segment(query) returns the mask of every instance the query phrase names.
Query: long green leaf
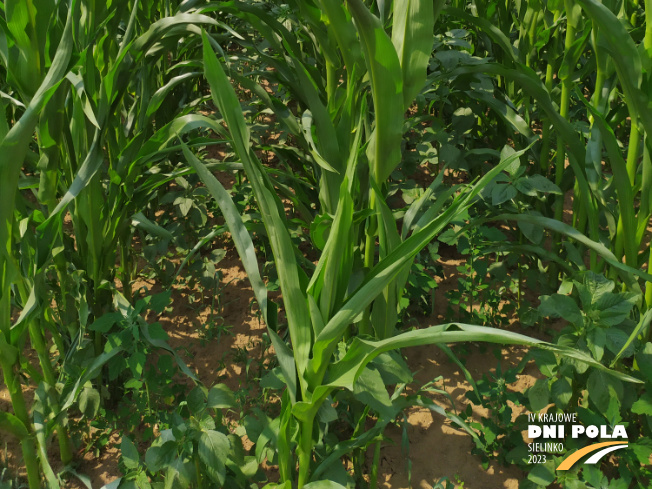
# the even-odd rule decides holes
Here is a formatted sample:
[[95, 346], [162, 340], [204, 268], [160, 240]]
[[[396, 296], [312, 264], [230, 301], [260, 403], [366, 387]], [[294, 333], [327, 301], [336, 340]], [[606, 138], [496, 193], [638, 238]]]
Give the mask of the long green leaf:
[[337, 0], [319, 0], [323, 11], [325, 11], [334, 35], [343, 57], [347, 71], [347, 76], [350, 77], [352, 73], [357, 73], [359, 77], [363, 71], [363, 67], [364, 63], [360, 46], [356, 36], [355, 28], [343, 5], [343, 3]]
[[553, 344], [513, 332], [487, 327], [456, 323], [449, 323], [403, 333], [385, 340], [375, 341], [355, 338], [343, 358], [330, 366], [328, 373], [328, 384], [318, 386], [309, 399], [294, 405], [293, 412], [298, 419], [308, 419], [313, 416], [327, 397], [334, 389], [343, 388], [353, 391], [353, 385], [368, 363], [384, 352], [402, 348], [432, 344], [447, 344], [461, 342], [486, 342], [502, 344], [515, 344], [545, 349], [563, 357], [578, 361], [604, 372], [621, 380], [633, 383], [643, 383], [643, 381], [618, 371], [609, 369], [585, 353], [571, 348]]
[[605, 39], [609, 52], [614, 63], [630, 114], [633, 120], [640, 118], [647, 134], [652, 134], [652, 108], [649, 94], [645, 93], [640, 87], [643, 71], [639, 52], [632, 38], [619, 18], [603, 4], [595, 0], [576, 0], [599, 28], [601, 36]]
[[424, 86], [427, 74], [427, 68], [431, 56], [434, 40], [434, 0], [393, 0], [393, 13], [392, 42], [395, 48], [401, 65], [403, 84], [403, 106], [404, 110], [408, 109], [416, 96]]
[[322, 379], [328, 365], [330, 356], [334, 350], [345, 329], [382, 291], [389, 283], [396, 279], [405, 267], [409, 266], [417, 253], [427, 245], [452, 220], [462, 212], [467, 209], [471, 202], [493, 179], [499, 173], [527, 150], [527, 148], [509, 156], [484, 175], [468, 192], [457, 195], [453, 202], [438, 216], [422, 228], [414, 233], [377, 264], [367, 276], [362, 284], [352, 295], [338, 312], [332, 316], [322, 331], [317, 337], [313, 346], [313, 357], [311, 361], [311, 374]]
[[329, 368], [329, 386], [352, 389], [356, 378], [361, 372], [365, 365], [382, 352], [413, 346], [421, 346], [425, 344], [450, 343], [476, 341], [504, 344], [516, 344], [543, 348], [565, 357], [577, 360], [627, 382], [640, 383], [643, 381], [617, 371], [611, 370], [598, 362], [584, 352], [553, 344], [513, 332], [488, 327], [454, 323], [419, 329], [400, 334], [390, 339], [378, 341], [372, 341], [356, 338], [344, 357]]
[[[613, 131], [601, 115], [585, 100], [585, 104], [591, 113], [601, 133], [603, 142], [609, 156], [609, 163], [612, 170], [618, 198], [618, 207], [622, 224], [622, 229], [617, 229], [617, 234], [622, 233], [624, 237], [624, 246], [627, 265], [638, 269], [638, 261], [637, 257], [639, 244], [636, 240], [637, 229], [634, 205], [634, 192], [628, 176], [626, 163], [618, 146], [618, 142]], [[631, 145], [639, 142], [630, 142]]]
[[392, 41], [385, 32], [379, 19], [371, 13], [361, 0], [348, 0], [347, 5], [355, 21], [360, 38], [370, 80], [374, 107], [375, 125], [369, 146], [369, 154], [373, 176], [378, 183], [384, 182], [400, 161], [401, 157], [400, 149], [403, 129], [403, 80], [400, 62]]
[[223, 117], [231, 134], [236, 152], [241, 160], [252, 186], [273, 251], [280, 281], [294, 354], [295, 361], [303, 390], [305, 390], [303, 375], [309, 361], [312, 331], [305, 293], [301, 288], [301, 275], [296, 260], [294, 248], [285, 223], [286, 218], [277, 196], [262, 166], [250, 149], [249, 131], [235, 92], [215, 54], [205, 33], [203, 33], [205, 75], [211, 87], [211, 94]]
[[218, 205], [227, 225], [248, 277], [265, 321], [268, 322], [267, 313], [267, 289], [260, 275], [253, 242], [231, 197], [214, 175], [207, 170], [205, 166], [188, 148], [185, 144], [180, 143], [187, 162], [192, 166], [215, 200]]
[[[398, 316], [398, 304], [409, 275], [409, 271], [412, 261], [406, 265], [393, 281], [389, 283], [374, 301], [371, 311], [371, 322], [378, 339], [384, 339], [393, 335]], [[376, 195], [376, 206], [378, 222], [379, 251], [381, 260], [391, 253], [401, 242], [394, 216], [382, 196], [375, 183], [371, 182], [373, 191]]]
[[630, 335], [627, 340], [618, 353], [611, 362], [611, 366], [614, 367], [620, 358], [626, 351], [630, 346], [638, 337], [638, 336], [649, 328], [652, 321], [652, 308], [649, 308], [645, 314], [640, 318], [639, 322]]
[[189, 72], [172, 78], [162, 87], [157, 90], [152, 96], [147, 107], [146, 114], [148, 117], [155, 113], [161, 105], [169, 93], [180, 84], [187, 80], [201, 75], [201, 72]]
[[585, 149], [583, 144], [577, 136], [573, 126], [560, 115], [546, 87], [532, 70], [523, 65], [518, 65], [518, 69], [509, 69], [494, 63], [481, 63], [483, 64], [465, 66], [454, 70], [452, 74], [473, 73], [483, 73], [503, 76], [517, 83], [521, 89], [533, 97], [552, 123], [556, 130], [558, 135], [569, 147], [569, 162], [573, 170], [582, 197], [581, 201], [588, 217], [590, 235], [592, 239], [597, 240], [599, 233], [598, 210], [593, 196], [590, 190], [583, 167], [585, 159]]
[[511, 220], [528, 222], [537, 226], [541, 226], [551, 230], [557, 233], [563, 234], [581, 243], [594, 251], [603, 258], [608, 263], [619, 270], [621, 278], [630, 287], [634, 286], [632, 275], [638, 276], [648, 282], [652, 281], [652, 275], [649, 274], [639, 269], [634, 268], [619, 262], [614, 254], [602, 244], [590, 239], [574, 228], [562, 222], [546, 217], [527, 214], [503, 214], [487, 220], [498, 221]]
[[512, 64], [516, 64], [518, 61], [518, 50], [514, 48], [508, 37], [495, 25], [490, 20], [480, 17], [471, 15], [463, 10], [454, 7], [448, 6], [446, 8], [446, 13], [462, 19], [467, 22], [474, 24], [481, 28], [483, 32], [487, 34], [503, 51]]
[[10, 308], [8, 293], [10, 284], [17, 278], [13, 275], [17, 272], [12, 264], [12, 226], [16, 195], [21, 168], [31, 142], [40, 113], [46, 103], [63, 79], [68, 69], [71, 57], [73, 45], [72, 33], [74, 4], [69, 10], [63, 33], [50, 67], [46, 75], [22, 116], [13, 126], [0, 142], [0, 153], [2, 157], [0, 161], [0, 334], [8, 334], [10, 311], [4, 307]]
[[0, 412], [0, 429], [11, 434], [17, 438], [21, 439], [29, 436], [29, 432], [25, 426], [17, 417], [10, 413], [6, 412]]

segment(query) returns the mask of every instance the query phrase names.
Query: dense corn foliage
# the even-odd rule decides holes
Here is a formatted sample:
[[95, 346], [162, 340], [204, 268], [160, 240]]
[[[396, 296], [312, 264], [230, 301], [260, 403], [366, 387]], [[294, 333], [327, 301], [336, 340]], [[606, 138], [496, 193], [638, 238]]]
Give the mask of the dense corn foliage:
[[[121, 487], [277, 487], [287, 488], [378, 487], [378, 467], [384, 429], [411, 405], [425, 406], [457, 423], [490, 456], [492, 442], [464, 418], [433, 403], [424, 393], [405, 394], [413, 375], [399, 352], [413, 346], [438, 345], [464, 372], [484, 407], [490, 404], [448, 344], [479, 342], [528, 345], [544, 376], [528, 394], [530, 409], [584, 410], [609, 424], [628, 423], [635, 448], [619, 461], [617, 487], [647, 487], [652, 440], [650, 419], [652, 286], [649, 221], [652, 214], [651, 101], [652, 32], [650, 3], [585, 0], [518, 2], [415, 0], [374, 1], [352, 0], [260, 1], [8, 0], [0, 4], [0, 364], [12, 409], [0, 413], [0, 429], [20, 441], [28, 488], [63, 487], [66, 473], [74, 474], [79, 438], [71, 431], [113, 409], [130, 389], [146, 390], [148, 414], [155, 353], [162, 355], [197, 387], [172, 397], [176, 412], [154, 414], [153, 423], [163, 427], [142, 461], [129, 432], [122, 432]], [[245, 454], [240, 435], [230, 431], [221, 416], [235, 407], [234, 395], [223, 385], [204, 387], [148, 313], [163, 314], [183, 268], [201, 269], [200, 250], [227, 229], [237, 251], [276, 356], [269, 375], [275, 379], [280, 409], [266, 428], [246, 433], [255, 446]], [[457, 320], [412, 330], [406, 319], [425, 294], [418, 284], [433, 282], [421, 262], [436, 242], [469, 256], [467, 298], [457, 299]], [[505, 295], [522, 327], [560, 316], [568, 328], [543, 340], [492, 323], [498, 312], [480, 316], [488, 305], [486, 281], [502, 266]], [[163, 293], [144, 297], [131, 286], [146, 269], [154, 271]], [[550, 483], [587, 488], [588, 474], [557, 475], [552, 467]], [[205, 260], [198, 282], [216, 298], [216, 269]], [[351, 439], [339, 440], [330, 429], [343, 416], [351, 422]], [[279, 481], [265, 481], [260, 464], [278, 465]], [[58, 441], [60, 462], [48, 455], [53, 435]], [[540, 475], [525, 480], [524, 487], [542, 486]], [[219, 175], [236, 175], [232, 188]], [[27, 385], [34, 393], [32, 406], [25, 399]], [[281, 299], [269, 297], [277, 282]], [[262, 115], [267, 142], [259, 135]], [[178, 207], [179, 219], [165, 217]]]

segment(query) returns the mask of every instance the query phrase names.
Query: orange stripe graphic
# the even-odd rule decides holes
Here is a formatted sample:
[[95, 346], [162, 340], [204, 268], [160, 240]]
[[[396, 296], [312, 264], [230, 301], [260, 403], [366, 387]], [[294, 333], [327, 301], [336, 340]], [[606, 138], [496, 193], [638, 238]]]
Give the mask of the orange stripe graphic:
[[628, 442], [616, 441], [611, 442], [604, 442], [590, 445], [579, 450], [575, 452], [564, 460], [558, 467], [557, 470], [564, 471], [569, 469], [579, 460], [584, 456], [601, 448], [614, 445], [626, 445]]

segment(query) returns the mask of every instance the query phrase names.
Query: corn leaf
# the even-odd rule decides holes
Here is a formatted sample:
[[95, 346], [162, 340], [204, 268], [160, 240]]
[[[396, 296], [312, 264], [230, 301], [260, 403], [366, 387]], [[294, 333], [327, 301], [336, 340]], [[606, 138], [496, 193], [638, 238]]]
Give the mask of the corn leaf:
[[342, 54], [347, 72], [347, 76], [351, 76], [352, 73], [357, 73], [359, 77], [363, 70], [364, 62], [354, 26], [350, 17], [344, 7], [343, 3], [337, 0], [319, 0], [322, 9], [326, 14], [329, 21], [329, 26], [332, 30], [336, 41]]
[[603, 142], [609, 156], [609, 163], [612, 170], [618, 198], [618, 207], [622, 221], [622, 229], [616, 231], [623, 233], [626, 262], [630, 267], [638, 268], [638, 244], [635, 238], [637, 226], [634, 205], [634, 190], [630, 184], [625, 161], [619, 148], [616, 136], [601, 114], [596, 111], [586, 100], [585, 105], [590, 112], [601, 133]]
[[[425, 83], [428, 64], [431, 56], [434, 40], [434, 0], [393, 0], [393, 13], [392, 42], [395, 48], [401, 65], [403, 85], [403, 109], [407, 111], [416, 96], [422, 89]], [[438, 0], [438, 4], [444, 1]]]
[[9, 433], [19, 439], [29, 436], [29, 432], [25, 426], [17, 417], [10, 413], [4, 412], [0, 412], [0, 426], [2, 430]]
[[311, 374], [322, 379], [329, 363], [329, 359], [345, 329], [382, 291], [385, 287], [399, 276], [405, 267], [409, 267], [417, 253], [427, 245], [453, 219], [468, 208], [471, 202], [493, 179], [499, 173], [524, 153], [528, 148], [510, 155], [484, 175], [478, 182], [465, 193], [460, 193], [444, 211], [421, 229], [413, 234], [398, 246], [375, 266], [368, 274], [363, 282], [337, 313], [332, 316], [322, 331], [317, 337], [313, 346], [313, 357], [311, 361]]
[[489, 219], [494, 221], [509, 220], [522, 221], [547, 228], [557, 233], [563, 234], [581, 243], [594, 251], [603, 258], [608, 263], [619, 270], [619, 274], [628, 287], [633, 287], [635, 283], [632, 278], [632, 275], [638, 276], [648, 282], [652, 281], [652, 275], [619, 262], [614, 254], [606, 247], [602, 244], [590, 239], [574, 228], [562, 222], [549, 218], [528, 214], [503, 214]]
[[368, 150], [373, 178], [379, 183], [384, 182], [402, 159], [400, 150], [403, 128], [403, 83], [401, 67], [395, 48], [378, 18], [374, 16], [360, 0], [348, 0], [347, 5], [355, 21], [360, 38], [370, 80], [374, 106], [375, 124]]
[[214, 175], [206, 169], [205, 165], [191, 152], [185, 144], [181, 143], [182, 150], [187, 162], [192, 166], [217, 203], [223, 215], [252, 287], [264, 319], [267, 323], [267, 290], [260, 275], [253, 242], [231, 197]]
[[619, 18], [604, 5], [595, 0], [576, 0], [600, 29], [600, 34], [605, 41], [612, 59], [614, 63], [630, 114], [633, 120], [640, 118], [647, 134], [652, 134], [652, 109], [649, 96], [640, 88], [643, 70], [640, 55], [632, 38]]
[[[301, 288], [301, 275], [296, 261], [294, 248], [288, 231], [285, 225], [285, 216], [282, 207], [264, 170], [250, 148], [249, 131], [236, 95], [210, 44], [205, 32], [203, 38], [205, 75], [209, 82], [214, 101], [219, 108], [231, 135], [236, 152], [241, 159], [248, 177], [251, 182], [266, 230], [272, 247], [279, 276], [298, 374], [301, 382], [310, 356], [311, 337], [310, 318], [306, 298]], [[283, 372], [287, 375], [291, 372]]]
[[333, 364], [329, 372], [329, 387], [344, 387], [352, 390], [353, 384], [368, 362], [383, 352], [406, 347], [441, 343], [446, 344], [460, 342], [477, 341], [504, 344], [518, 344], [546, 349], [562, 356], [582, 362], [621, 380], [634, 383], [642, 383], [642, 381], [628, 375], [610, 369], [604, 366], [585, 353], [571, 348], [555, 345], [517, 333], [487, 327], [456, 323], [451, 323], [443, 325], [435, 326], [424, 329], [410, 331], [385, 340], [377, 341], [370, 341], [359, 338], [355, 338], [346, 355], [339, 361]]

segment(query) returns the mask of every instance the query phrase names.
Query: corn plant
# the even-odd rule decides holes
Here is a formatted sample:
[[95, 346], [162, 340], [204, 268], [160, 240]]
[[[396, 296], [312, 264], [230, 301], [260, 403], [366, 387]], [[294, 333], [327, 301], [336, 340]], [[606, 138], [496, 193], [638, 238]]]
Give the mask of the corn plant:
[[[0, 102], [3, 112], [0, 134], [2, 138], [0, 145], [4, 156], [0, 166], [0, 194], [2, 198], [0, 209], [0, 239], [3, 243], [0, 259], [0, 361], [5, 383], [9, 391], [14, 414], [3, 413], [3, 423], [9, 426], [13, 434], [22, 439], [22, 448], [30, 489], [40, 488], [40, 472], [33, 426], [22, 391], [19, 373], [21, 368], [20, 333], [28, 323], [24, 314], [12, 325], [12, 287], [19, 283], [24, 289], [30, 285], [24, 283], [14, 247], [16, 231], [15, 223], [16, 197], [22, 164], [26, 157], [43, 108], [53, 95], [57, 87], [63, 80], [71, 60], [73, 21], [72, 9], [68, 10], [63, 30], [56, 20], [63, 20], [52, 7], [56, 27], [51, 30], [50, 44], [58, 46], [52, 57], [49, 69], [45, 70], [45, 61], [41, 56], [45, 51], [47, 30], [38, 33], [35, 24], [27, 25], [33, 37], [26, 33], [22, 24], [28, 6], [20, 2], [7, 2], [5, 6], [6, 20], [5, 39], [10, 38], [2, 60], [9, 76], [18, 82], [24, 102], [24, 111], [10, 128], [4, 115], [5, 105]], [[64, 459], [71, 455], [65, 432], [60, 431]], [[38, 337], [34, 344], [43, 347], [41, 339], [43, 333], [35, 328], [29, 328], [33, 338]], [[50, 379], [51, 369], [47, 353], [41, 351], [38, 358], [43, 358], [43, 353], [48, 362], [43, 365]], [[10, 57], [18, 61], [16, 65], [9, 65]]]
[[[77, 321], [70, 320], [70, 305], [61, 297], [62, 312], [68, 319], [68, 343], [74, 343], [87, 326], [111, 309], [115, 277], [116, 248], [119, 254], [124, 296], [130, 301], [133, 263], [131, 248], [133, 232], [132, 221], [161, 233], [142, 213], [154, 195], [151, 191], [174, 177], [168, 175], [157, 177], [152, 168], [165, 156], [158, 153], [156, 142], [173, 131], [182, 131], [192, 123], [193, 116], [188, 117], [184, 110], [173, 111], [161, 102], [180, 79], [162, 81], [158, 69], [171, 72], [180, 71], [177, 66], [166, 67], [167, 61], [163, 47], [177, 37], [191, 32], [195, 24], [215, 23], [209, 18], [181, 12], [141, 26], [137, 23], [138, 3], [133, 3], [124, 38], [112, 38], [112, 26], [100, 26], [88, 26], [94, 37], [97, 27], [102, 33], [98, 41], [93, 37], [80, 40], [80, 51], [99, 42], [103, 49], [95, 50], [96, 56], [69, 74], [78, 96], [71, 97], [71, 105], [67, 107], [63, 133], [67, 143], [59, 157], [60, 165], [46, 168], [41, 172], [41, 181], [58, 182], [68, 189], [59, 200], [56, 194], [47, 195], [46, 201], [51, 209], [48, 219], [40, 228], [44, 234], [60, 234], [62, 228], [56, 229], [62, 213], [70, 204], [74, 236], [78, 236], [76, 250], [67, 249], [67, 256], [58, 257], [59, 276], [63, 283], [62, 291], [73, 287], [71, 283], [66, 284], [65, 263], [72, 263], [81, 274], [79, 287], [85, 291], [78, 299], [86, 314]], [[105, 348], [102, 333], [96, 331], [93, 336], [95, 355], [99, 355]], [[191, 72], [180, 75], [182, 81], [191, 77]], [[113, 51], [119, 53], [115, 61], [111, 59]]]
[[[166, 155], [160, 150], [170, 138], [191, 130], [201, 116], [189, 115], [192, 103], [179, 108], [170, 97], [174, 88], [196, 76], [183, 61], [168, 67], [167, 48], [182, 36], [192, 35], [200, 24], [217, 25], [217, 21], [201, 15], [163, 8], [146, 11], [140, 2], [95, 3], [46, 1], [34, 6], [31, 2], [5, 2], [4, 9], [2, 64], [7, 74], [7, 93], [0, 103], [3, 113], [0, 134], [5, 157], [0, 164], [3, 203], [0, 218], [2, 288], [0, 294], [0, 339], [3, 375], [10, 392], [14, 414], [3, 414], [3, 420], [21, 440], [30, 487], [40, 487], [39, 461], [50, 486], [58, 486], [47, 459], [47, 436], [52, 429], [57, 430], [63, 463], [70, 464], [73, 454], [67, 431], [66, 412], [91, 374], [102, 378], [101, 366], [106, 361], [122, 362], [114, 342], [107, 342], [107, 331], [90, 327], [111, 309], [120, 295], [115, 284], [116, 249], [120, 250], [123, 290], [130, 302], [133, 259], [130, 252], [134, 224], [163, 233], [141, 213], [160, 187], [177, 176], [152, 170]], [[43, 373], [30, 369], [30, 376], [36, 384], [43, 380], [44, 391], [38, 390], [32, 419], [22, 394], [19, 372], [25, 366], [23, 346], [26, 334], [37, 353]], [[70, 382], [55, 369], [45, 338], [49, 330], [66, 370], [79, 376]], [[69, 207], [74, 238], [64, 230], [63, 215]], [[193, 43], [188, 43], [179, 51], [179, 59], [190, 58]], [[57, 284], [51, 293], [45, 283], [53, 273]], [[171, 350], [167, 345], [146, 335], [153, 345]], [[12, 308], [23, 309], [12, 325]], [[55, 387], [61, 383], [66, 384], [61, 396]], [[36, 203], [24, 196], [31, 191]], [[170, 14], [159, 20], [158, 11]], [[48, 307], [54, 297], [56, 309]], [[181, 367], [191, 375], [177, 356]]]
[[[213, 49], [209, 36], [204, 33], [204, 68], [214, 101], [228, 129], [232, 144], [243, 165], [253, 190], [273, 253], [281, 287], [290, 344], [281, 340], [275, 305], [269, 301], [259, 271], [252, 242], [227, 192], [196, 157], [184, 146], [184, 154], [219, 204], [232, 234], [269, 330], [287, 387], [283, 398], [278, 446], [282, 487], [289, 487], [296, 480], [300, 488], [308, 486], [313, 474], [323, 474], [313, 461], [313, 450], [319, 439], [320, 425], [317, 414], [333, 393], [342, 389], [351, 390], [369, 362], [384, 352], [408, 346], [466, 341], [485, 341], [501, 343], [517, 343], [548, 348], [604, 369], [601, 365], [580, 352], [563, 349], [514, 333], [464, 324], [447, 324], [374, 339], [364, 327], [364, 318], [373, 302], [380, 301], [389, 316], [395, 314], [396, 303], [387, 293], [403, 293], [405, 273], [417, 253], [442, 231], [447, 224], [465, 214], [491, 180], [524, 152], [516, 152], [507, 157], [474, 184], [453, 189], [444, 197], [432, 203], [427, 196], [407, 212], [414, 216], [422, 205], [425, 211], [414, 227], [404, 227], [405, 238], [401, 239], [390, 211], [378, 186], [400, 158], [400, 148], [391, 146], [401, 133], [382, 140], [381, 133], [404, 109], [403, 76], [397, 50], [378, 19], [360, 2], [348, 1], [348, 9], [356, 21], [355, 27], [362, 43], [374, 106], [375, 128], [370, 136], [370, 156], [365, 158], [365, 148], [361, 143], [364, 124], [357, 122], [349, 155], [341, 172], [336, 211], [319, 262], [309, 278], [297, 259], [298, 252], [290, 239], [285, 211], [268, 174], [251, 149], [249, 130], [236, 95]], [[357, 173], [367, 164], [372, 177], [369, 184], [374, 200], [371, 216], [380, 236], [380, 254], [378, 262], [370, 261], [359, 282], [352, 281], [351, 264], [362, 258], [355, 239], [354, 195], [360, 183]], [[387, 113], [382, 106], [386, 101], [381, 94], [394, 98]], [[358, 334], [351, 338], [349, 333], [353, 324], [360, 326]], [[385, 319], [371, 313], [371, 322], [379, 320], [382, 329]], [[376, 145], [387, 145], [387, 151], [379, 151]], [[292, 455], [296, 446], [298, 469]], [[402, 59], [410, 60], [409, 50]], [[364, 114], [356, 114], [359, 122]]]
[[[141, 313], [144, 301], [132, 306], [131, 287], [135, 269], [132, 246], [135, 227], [170, 240], [172, 235], [153, 221], [160, 195], [173, 180], [194, 170], [217, 201], [245, 267], [278, 357], [285, 384], [277, 439], [282, 487], [316, 487], [342, 455], [374, 445], [376, 461], [383, 427], [417, 397], [381, 395], [377, 426], [334, 448], [323, 443], [328, 422], [320, 417], [340, 391], [355, 392], [360, 426], [371, 409], [358, 401], [386, 391], [371, 363], [386, 352], [407, 346], [472, 341], [523, 344], [547, 349], [604, 370], [597, 358], [510, 332], [454, 323], [397, 334], [396, 326], [410, 268], [417, 254], [453, 222], [464, 229], [486, 221], [515, 221], [521, 230], [545, 227], [555, 236], [552, 252], [524, 244], [525, 231], [512, 249], [538, 253], [568, 271], [572, 268], [555, 254], [564, 235], [589, 251], [592, 271], [608, 268], [611, 276], [636, 293], [639, 278], [647, 282], [641, 313], [652, 303], [652, 276], [641, 270], [649, 253], [647, 225], [652, 214], [649, 73], [652, 48], [652, 26], [630, 29], [652, 13], [650, 5], [576, 0], [492, 4], [414, 0], [379, 2], [316, 0], [277, 2], [175, 2], [8, 0], [0, 4], [0, 63], [2, 70], [0, 101], [0, 364], [14, 411], [0, 414], [0, 423], [21, 440], [30, 489], [41, 486], [41, 472], [51, 488], [59, 485], [47, 459], [47, 437], [56, 432], [64, 465], [73, 457], [66, 413], [92, 381], [104, 400], [119, 379], [120, 369], [138, 371], [146, 361], [120, 342], [129, 335], [170, 351], [164, 342], [151, 336]], [[432, 87], [446, 83], [492, 113], [480, 116], [487, 127], [499, 117], [518, 151], [505, 151], [496, 165], [477, 164], [472, 183], [446, 187], [443, 172], [400, 214], [387, 202], [395, 172], [406, 160], [402, 147], [407, 129], [421, 138], [420, 122], [433, 120], [428, 113], [406, 121], [416, 99], [444, 107]], [[255, 229], [269, 241], [281, 287], [286, 325], [277, 320], [277, 305], [268, 300], [251, 237], [229, 195], [209, 170], [243, 168], [262, 222]], [[257, 95], [294, 143], [270, 145], [287, 169], [267, 168], [258, 160], [248, 124], [231, 84]], [[492, 60], [474, 58], [431, 72], [434, 32], [440, 16], [473, 26], [484, 36], [478, 44]], [[525, 171], [552, 177], [556, 184], [541, 191], [560, 195], [551, 207], [543, 198], [533, 213], [520, 201], [515, 214], [486, 202], [489, 191], [523, 184]], [[305, 259], [293, 240], [289, 216], [281, 197], [288, 199], [321, 255], [316, 265]], [[204, 165], [190, 149], [229, 141], [240, 163]], [[648, 311], [613, 357], [612, 368], [622, 369], [619, 358], [651, 330]], [[193, 113], [208, 97], [201, 92], [205, 77], [222, 120]], [[21, 390], [21, 369], [38, 385], [31, 413]], [[562, 224], [563, 192], [574, 188], [573, 225]], [[590, 100], [574, 88], [577, 81], [586, 81], [594, 65], [597, 73], [589, 88]], [[40, 368], [33, 368], [24, 358], [27, 337], [38, 358]], [[173, 165], [171, 155], [181, 150], [191, 167]], [[225, 56], [220, 45], [240, 46], [236, 56]], [[60, 356], [52, 360], [47, 338], [51, 338]], [[581, 256], [571, 260], [578, 270], [586, 268]], [[270, 94], [259, 79], [279, 86]], [[476, 220], [479, 207], [494, 214]], [[622, 149], [617, 142], [625, 132], [628, 144]], [[528, 197], [540, 191], [520, 185]], [[531, 126], [541, 122], [541, 140]], [[529, 157], [539, 165], [518, 165]], [[221, 20], [235, 20], [236, 31]], [[441, 147], [436, 150], [440, 163], [445, 159]], [[221, 138], [207, 139], [206, 129]], [[224, 56], [226, 71], [215, 54]]]
[[[300, 124], [263, 90], [244, 77], [234, 73], [238, 82], [256, 93], [278, 117], [303, 152], [300, 168], [312, 168], [306, 173], [318, 185], [320, 205], [317, 212], [324, 226], [331, 221], [339, 206], [339, 193], [347, 162], [363, 145], [369, 149], [362, 155], [370, 163], [363, 168], [359, 185], [353, 186], [351, 196], [355, 213], [372, 213], [363, 226], [353, 226], [350, 238], [359, 242], [365, 254], [362, 262], [349, 257], [349, 264], [357, 271], [374, 266], [378, 256], [386, 254], [408, 234], [405, 227], [401, 237], [394, 219], [375, 202], [386, 198], [388, 177], [400, 162], [400, 150], [405, 112], [424, 83], [432, 40], [433, 24], [441, 2], [434, 7], [428, 2], [395, 2], [391, 38], [385, 31], [379, 20], [358, 2], [352, 2], [347, 11], [342, 4], [328, 0], [317, 2], [297, 2], [296, 6], [312, 35], [301, 37], [302, 29], [290, 29], [263, 10], [247, 4], [238, 9], [226, 7], [224, 10], [240, 17], [265, 35], [265, 42], [273, 45], [272, 53], [248, 39], [245, 45], [255, 44], [257, 58], [275, 71], [260, 70], [257, 74], [286, 87], [301, 106], [302, 115]], [[407, 274], [402, 275], [384, 291], [384, 298], [371, 305], [360, 326], [362, 331], [383, 338], [392, 336], [397, 319], [396, 310]], [[344, 280], [332, 296], [330, 292], [320, 297], [322, 307], [331, 311], [335, 300], [340, 300], [348, 284]], [[301, 200], [301, 195], [285, 194], [298, 209], [310, 209], [311, 200]], [[371, 100], [361, 94], [370, 75]], [[320, 8], [328, 22], [324, 24], [316, 15]], [[366, 107], [372, 103], [374, 108], [373, 117]], [[372, 330], [370, 319], [372, 315], [377, 319]], [[412, 219], [419, 213], [419, 207], [415, 207]], [[318, 60], [316, 68], [311, 65], [313, 58]], [[360, 34], [358, 38], [354, 19]], [[377, 32], [383, 34], [374, 40]]]
[[[520, 92], [513, 91], [513, 85], [506, 88], [510, 98], [520, 104], [519, 111], [527, 121], [541, 120], [543, 129], [540, 151], [536, 152], [542, 174], [550, 176], [564, 192], [573, 185], [573, 227], [596, 242], [607, 239], [612, 243], [611, 249], [619, 260], [624, 259], [633, 268], [640, 268], [648, 253], [639, 254], [649, 216], [649, 152], [646, 136], [649, 124], [647, 111], [640, 109], [648, 106], [646, 67], [649, 62], [650, 26], [646, 24], [643, 40], [628, 30], [626, 19], [637, 19], [638, 14], [616, 4], [585, 1], [554, 2], [503, 9], [490, 9], [482, 3], [470, 13], [452, 8], [445, 9], [447, 14], [476, 26], [492, 40], [493, 55], [499, 63], [481, 63], [476, 66], [458, 68], [457, 73], [485, 73], [497, 77], [499, 86], [516, 82]], [[618, 146], [617, 128], [626, 124], [628, 115], [630, 119], [625, 153]], [[560, 194], [551, 210], [538, 209], [559, 221], [563, 213], [563, 198]], [[588, 137], [578, 133], [571, 125], [584, 117], [590, 122]], [[573, 87], [594, 77], [594, 81], [585, 84], [593, 94], [589, 102]], [[600, 271], [608, 264], [591, 251], [591, 270]], [[518, 40], [512, 43], [514, 29], [518, 31]], [[560, 235], [556, 235], [556, 249], [560, 249]], [[571, 167], [572, 179], [566, 169], [567, 161]], [[600, 229], [607, 225], [608, 238]], [[604, 160], [607, 164], [607, 172], [601, 167]], [[550, 153], [556, 137], [556, 150]], [[646, 291], [646, 305], [651, 296]]]

